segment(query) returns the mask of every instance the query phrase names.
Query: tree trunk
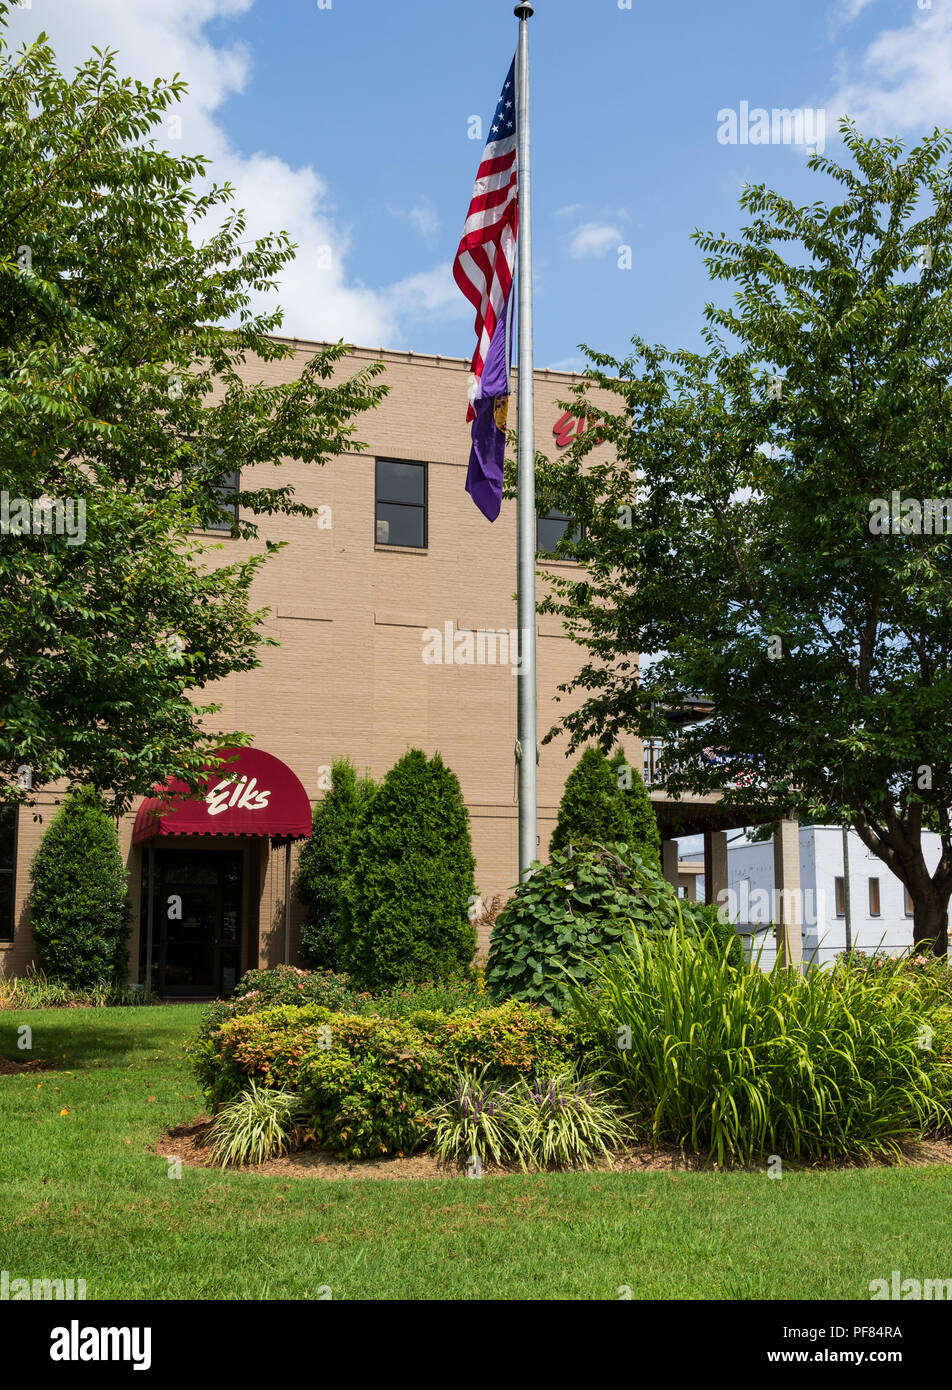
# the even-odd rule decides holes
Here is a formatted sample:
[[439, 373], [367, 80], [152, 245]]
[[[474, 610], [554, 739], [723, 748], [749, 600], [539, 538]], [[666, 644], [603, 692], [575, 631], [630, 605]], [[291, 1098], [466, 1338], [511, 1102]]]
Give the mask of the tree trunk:
[[934, 890], [927, 896], [913, 895], [914, 920], [913, 925], [913, 939], [915, 944], [930, 945], [936, 955], [943, 956], [947, 953], [948, 937], [948, 896], [944, 900]]
[[952, 894], [952, 864], [949, 859], [947, 840], [943, 837], [942, 859], [934, 875], [930, 875], [922, 852], [920, 823], [910, 825], [893, 816], [891, 830], [874, 824], [861, 812], [854, 817], [853, 826], [863, 842], [896, 876], [907, 888], [913, 904], [913, 943], [940, 956], [947, 955], [949, 899]]

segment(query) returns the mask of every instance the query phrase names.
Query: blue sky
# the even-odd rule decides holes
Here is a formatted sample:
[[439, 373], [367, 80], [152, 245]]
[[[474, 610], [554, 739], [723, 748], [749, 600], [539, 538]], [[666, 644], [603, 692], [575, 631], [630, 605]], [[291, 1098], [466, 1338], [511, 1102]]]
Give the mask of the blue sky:
[[[462, 356], [473, 351], [472, 314], [449, 274], [483, 142], [468, 138], [470, 116], [490, 117], [514, 47], [517, 27], [510, 0], [482, 0], [476, 5], [418, 0], [305, 0], [34, 0], [11, 20], [18, 41], [46, 28], [66, 64], [78, 61], [93, 43], [117, 47], [122, 68], [144, 78], [180, 70], [192, 86], [172, 148], [209, 153], [249, 212], [249, 234], [285, 227], [302, 247], [282, 288], [286, 333]], [[936, 124], [952, 126], [952, 0], [797, 0], [797, 4], [696, 0], [659, 4], [638, 0], [538, 0], [532, 28], [537, 365], [578, 367], [580, 341], [619, 355], [633, 334], [679, 346], [696, 346], [709, 286], [691, 230], [734, 231], [741, 221], [736, 199], [745, 180], [766, 181], [803, 201], [825, 191], [821, 180], [807, 170], [802, 146], [719, 143], [717, 114], [727, 108], [808, 108], [825, 111], [828, 153], [835, 150], [836, 116], [848, 109], [867, 131], [915, 138]], [[621, 246], [631, 247], [631, 270], [618, 268]]]

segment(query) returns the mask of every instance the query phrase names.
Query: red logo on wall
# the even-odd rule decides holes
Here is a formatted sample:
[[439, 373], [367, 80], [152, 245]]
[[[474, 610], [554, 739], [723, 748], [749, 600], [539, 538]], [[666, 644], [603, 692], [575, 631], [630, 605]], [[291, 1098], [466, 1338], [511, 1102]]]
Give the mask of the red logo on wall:
[[[594, 422], [583, 417], [576, 417], [567, 412], [556, 421], [553, 427], [553, 433], [556, 437], [556, 444], [558, 448], [565, 448], [571, 444], [591, 427]], [[604, 441], [604, 435], [599, 431], [595, 437], [595, 443], [599, 444]]]
[[553, 428], [553, 432], [556, 437], [556, 444], [558, 448], [566, 447], [583, 434], [587, 426], [587, 421], [583, 418], [575, 417], [566, 411], [556, 422]]

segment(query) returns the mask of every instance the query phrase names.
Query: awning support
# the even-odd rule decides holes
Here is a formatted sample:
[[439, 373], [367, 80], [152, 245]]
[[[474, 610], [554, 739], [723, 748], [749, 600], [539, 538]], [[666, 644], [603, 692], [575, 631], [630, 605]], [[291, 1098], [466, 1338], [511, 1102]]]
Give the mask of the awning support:
[[290, 899], [291, 877], [291, 842], [289, 838], [285, 846], [285, 876], [284, 909], [285, 942], [284, 957], [285, 964], [290, 964]]
[[145, 994], [145, 1003], [151, 1003], [154, 917], [154, 845], [151, 840], [148, 847], [148, 868], [147, 881], [148, 885], [147, 910], [147, 936], [146, 959]]

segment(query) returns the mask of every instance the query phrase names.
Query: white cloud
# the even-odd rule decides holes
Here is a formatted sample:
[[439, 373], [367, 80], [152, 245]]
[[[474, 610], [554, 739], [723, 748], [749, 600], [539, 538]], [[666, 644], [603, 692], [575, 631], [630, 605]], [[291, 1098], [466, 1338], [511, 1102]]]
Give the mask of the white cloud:
[[865, 10], [876, 0], [840, 0], [834, 19], [836, 23], [845, 25], [853, 22]]
[[577, 228], [573, 234], [570, 246], [570, 253], [573, 259], [600, 258], [617, 249], [622, 240], [622, 234], [618, 228], [612, 225], [593, 222], [588, 222]]
[[945, 4], [927, 12], [912, 9], [913, 19], [908, 25], [879, 32], [855, 64], [846, 63], [840, 87], [826, 104], [831, 126], [844, 114], [851, 116], [865, 135], [887, 135], [911, 131], [922, 133], [952, 123], [952, 8]]
[[464, 320], [473, 318], [473, 309], [458, 289], [453, 278], [451, 263], [447, 262], [428, 271], [415, 273], [389, 287], [383, 294], [384, 301], [397, 318], [448, 317]]
[[424, 194], [416, 205], [408, 210], [400, 209], [393, 209], [391, 214], [398, 218], [409, 222], [426, 241], [433, 241], [437, 236], [440, 229], [440, 221], [435, 208], [430, 198]]
[[[167, 139], [170, 150], [209, 156], [211, 179], [234, 184], [236, 205], [246, 210], [248, 241], [283, 228], [299, 247], [295, 261], [283, 272], [277, 301], [284, 307], [283, 332], [289, 336], [332, 340], [342, 337], [358, 344], [400, 346], [404, 337], [400, 318], [426, 310], [444, 311], [434, 284], [444, 268], [406, 279], [389, 288], [374, 290], [354, 279], [347, 265], [351, 238], [321, 174], [311, 166], [295, 167], [268, 151], [245, 156], [232, 147], [217, 115], [224, 102], [245, 89], [254, 56], [244, 45], [210, 42], [203, 30], [210, 21], [241, 15], [251, 10], [256, 0], [81, 0], [44, 0], [32, 10], [11, 9], [8, 29], [9, 43], [18, 46], [46, 30], [62, 70], [68, 71], [88, 57], [93, 46], [118, 50], [118, 72], [149, 81], [179, 72], [190, 86], [186, 99], [169, 114], [181, 118], [181, 140]], [[416, 211], [421, 232], [430, 225], [423, 202]], [[273, 307], [275, 296], [254, 298], [255, 308]], [[417, 280], [423, 293], [415, 302], [406, 287]], [[449, 275], [449, 287], [462, 300]]]

